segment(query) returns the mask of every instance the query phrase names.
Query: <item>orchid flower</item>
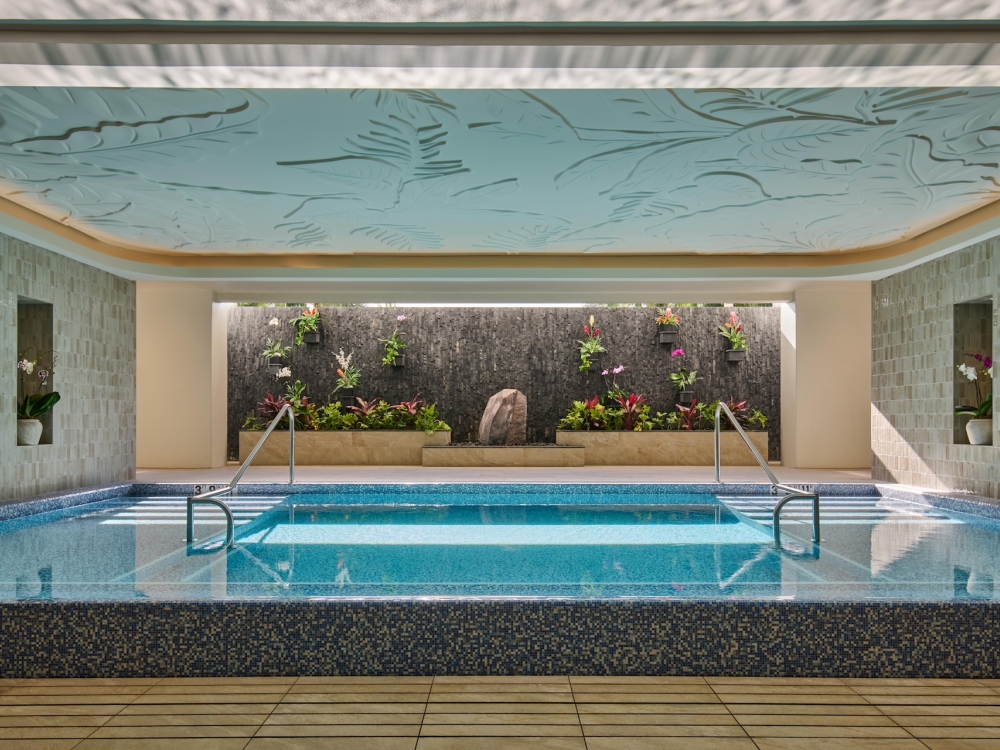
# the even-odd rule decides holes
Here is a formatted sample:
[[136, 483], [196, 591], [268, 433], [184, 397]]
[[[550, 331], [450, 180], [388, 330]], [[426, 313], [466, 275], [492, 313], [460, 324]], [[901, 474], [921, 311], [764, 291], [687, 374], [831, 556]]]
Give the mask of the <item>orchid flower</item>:
[[671, 352], [671, 357], [673, 358], [685, 356], [685, 351], [681, 348], [677, 348]]
[[290, 367], [285, 367], [281, 369], [276, 373], [276, 379], [286, 378], [290, 378], [292, 374]]
[[398, 321], [396, 322], [402, 322], [406, 320], [407, 319], [405, 315], [402, 314], [397, 316], [396, 320]]
[[280, 322], [278, 318], [276, 317], [272, 317], [267, 325], [275, 327], [280, 326]]

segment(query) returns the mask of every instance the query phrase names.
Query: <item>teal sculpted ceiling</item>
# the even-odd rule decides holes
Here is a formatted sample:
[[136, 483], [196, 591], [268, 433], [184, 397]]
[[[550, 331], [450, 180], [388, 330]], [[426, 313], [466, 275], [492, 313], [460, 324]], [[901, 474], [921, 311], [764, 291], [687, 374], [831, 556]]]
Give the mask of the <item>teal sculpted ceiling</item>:
[[198, 253], [253, 252], [829, 252], [881, 245], [908, 238], [1000, 197], [1000, 89], [664, 90], [405, 90], [202, 90], [0, 88], [0, 195], [101, 239], [130, 248]]

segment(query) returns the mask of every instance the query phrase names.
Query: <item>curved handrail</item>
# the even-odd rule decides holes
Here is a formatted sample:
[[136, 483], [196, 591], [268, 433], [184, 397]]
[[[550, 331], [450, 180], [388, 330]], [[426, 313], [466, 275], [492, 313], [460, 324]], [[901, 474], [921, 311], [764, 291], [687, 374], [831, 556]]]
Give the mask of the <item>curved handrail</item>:
[[235, 476], [227, 486], [192, 496], [187, 498], [187, 544], [192, 545], [194, 540], [193, 527], [193, 505], [197, 503], [206, 503], [215, 505], [224, 511], [226, 515], [226, 543], [223, 549], [228, 549], [232, 547], [234, 540], [234, 519], [231, 511], [227, 505], [217, 498], [232, 493], [236, 488], [237, 484], [281, 419], [287, 412], [289, 419], [289, 484], [294, 484], [294, 415], [291, 403], [286, 403], [281, 408], [247, 458], [243, 463]]
[[721, 414], [724, 412], [753, 455], [757, 462], [767, 475], [774, 487], [788, 494], [775, 505], [772, 513], [774, 542], [777, 547], [781, 547], [780, 512], [786, 503], [794, 499], [813, 499], [813, 541], [818, 544], [820, 539], [819, 493], [809, 493], [780, 483], [747, 435], [733, 413], [726, 404], [719, 402], [715, 412], [714, 435], [715, 469], [716, 482], [721, 484]]

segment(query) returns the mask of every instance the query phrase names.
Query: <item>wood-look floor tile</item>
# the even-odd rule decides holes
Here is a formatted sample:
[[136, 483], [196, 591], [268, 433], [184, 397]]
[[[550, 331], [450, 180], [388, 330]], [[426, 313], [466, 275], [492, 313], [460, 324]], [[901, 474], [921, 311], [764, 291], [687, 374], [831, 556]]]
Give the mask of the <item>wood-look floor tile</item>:
[[947, 716], [935, 715], [916, 715], [910, 716], [897, 714], [893, 716], [894, 721], [901, 726], [908, 727], [1000, 727], [1000, 716], [995, 715], [979, 716], [957, 716], [951, 715]]
[[99, 690], [94, 687], [76, 685], [68, 686], [33, 685], [35, 686], [18, 686], [7, 689], [3, 695], [8, 696], [85, 696], [97, 693], [106, 696], [127, 696], [140, 695], [153, 688], [148, 686], [134, 685], [108, 685], [100, 686]]
[[216, 695], [281, 694], [285, 692], [286, 688], [295, 687], [291, 685], [259, 684], [228, 685], [218, 684], [207, 685], [203, 684], [182, 685], [175, 684], [153, 686], [147, 689], [144, 694], [151, 696], [162, 695]]
[[109, 715], [51, 715], [43, 716], [31, 715], [29, 716], [0, 716], [0, 727], [60, 726], [71, 727], [94, 727], [102, 725], [114, 717]]
[[767, 725], [760, 726], [745, 726], [746, 733], [752, 738], [884, 738], [909, 739], [913, 736], [902, 728], [891, 726], [836, 726], [790, 725], [781, 726]]
[[586, 727], [603, 725], [616, 726], [641, 725], [662, 725], [666, 726], [689, 725], [722, 726], [735, 726], [738, 722], [727, 712], [716, 714], [680, 714], [658, 713], [631, 713], [625, 714], [605, 713], [595, 714], [583, 713], [579, 715], [579, 722]]
[[1, 681], [5, 687], [16, 686], [78, 686], [93, 689], [105, 686], [150, 686], [161, 682], [163, 678], [17, 678]]
[[420, 731], [420, 724], [399, 725], [359, 724], [341, 725], [335, 724], [279, 725], [274, 724], [261, 727], [256, 734], [257, 737], [411, 737], [416, 738]]
[[428, 698], [427, 693], [364, 693], [338, 692], [336, 693], [290, 693], [282, 697], [282, 704], [295, 703], [352, 703], [356, 704], [393, 702], [400, 703], [425, 703]]
[[207, 694], [195, 693], [171, 694], [161, 694], [151, 695], [147, 693], [135, 698], [131, 705], [137, 705], [158, 704], [162, 705], [173, 704], [236, 704], [277, 703], [284, 697], [284, 693], [211, 693]]
[[646, 676], [630, 677], [608, 676], [572, 676], [568, 679], [574, 687], [578, 685], [606, 685], [610, 684], [635, 685], [703, 685], [708, 684], [704, 677], [678, 676]]
[[599, 738], [587, 737], [587, 750], [756, 750], [753, 741], [745, 737], [605, 737]]
[[18, 739], [82, 739], [91, 735], [95, 728], [90, 727], [33, 726], [35, 727], [0, 727], [0, 746], [6, 746], [7, 741]]
[[0, 706], [0, 717], [9, 716], [52, 716], [85, 715], [93, 716], [102, 715], [113, 715], [126, 708], [128, 704], [107, 704], [99, 705], [78, 704], [74, 705], [30, 705]]
[[[301, 678], [295, 677], [276, 677], [264, 676], [262, 677], [183, 677], [163, 678], [158, 681], [159, 685], [206, 685], [229, 686], [262, 685], [288, 685], [293, 684]], [[224, 689], [217, 692], [226, 692]]]
[[416, 738], [371, 737], [317, 738], [313, 737], [291, 738], [279, 738], [259, 737], [251, 740], [245, 750], [414, 750]]
[[927, 739], [922, 741], [931, 750], [1000, 750], [1000, 740], [988, 739]]
[[381, 703], [347, 703], [327, 702], [309, 703], [284, 702], [277, 705], [271, 713], [272, 715], [295, 714], [357, 713], [384, 713], [388, 714], [403, 713], [423, 713], [425, 704], [421, 702], [411, 703], [393, 703], [389, 702]]
[[1000, 706], [994, 705], [940, 705], [914, 704], [912, 705], [885, 705], [881, 707], [884, 713], [893, 717], [918, 716], [941, 716], [960, 715], [975, 716], [1000, 716]]
[[[600, 684], [573, 683], [573, 693], [577, 696], [588, 696], [594, 694], [606, 694], [612, 691], [621, 694], [641, 693], [646, 694], [661, 694], [710, 695], [714, 693], [712, 687], [706, 684], [693, 683], [689, 684], [664, 683], [618, 684], [598, 683]], [[841, 689], [849, 691], [846, 687]]]
[[[809, 738], [808, 743], [808, 750], [926, 750], [926, 746], [916, 739], [874, 738]], [[804, 745], [803, 738], [758, 738], [754, 740], [759, 750], [803, 750]]]
[[540, 684], [560, 684], [564, 685], [569, 683], [570, 678], [563, 676], [529, 676], [442, 676], [433, 678], [434, 685], [466, 685], [487, 684], [491, 685], [510, 684], [523, 684], [527, 683]]
[[915, 678], [840, 678], [845, 685], [865, 688], [885, 686], [890, 687], [928, 687], [941, 686], [945, 687], [978, 686], [983, 680], [967, 679]]
[[963, 685], [954, 687], [930, 686], [853, 686], [853, 690], [857, 693], [866, 696], [898, 695], [903, 696], [926, 696], [933, 697], [940, 696], [991, 695], [1000, 701], [1000, 695], [988, 687], [976, 685]]
[[766, 714], [738, 713], [734, 712], [735, 720], [745, 726], [860, 726], [887, 727], [896, 725], [891, 719], [880, 714], [864, 715], [852, 714], [848, 715], [810, 714]]
[[360, 685], [411, 685], [428, 686], [436, 679], [432, 677], [389, 677], [367, 676], [315, 676], [311, 677], [300, 677], [295, 680], [296, 685], [311, 685], [338, 684], [355, 686]]
[[588, 740], [598, 737], [747, 737], [746, 733], [740, 726], [688, 725], [589, 725], [584, 727], [584, 732]]
[[[1000, 694], [986, 695], [944, 695], [940, 694], [915, 696], [911, 695], [879, 695], [865, 695], [870, 703], [877, 706], [902, 705], [918, 705], [922, 706], [941, 705], [964, 706], [983, 705], [1000, 707]], [[0, 696], [0, 701], [4, 700], [4, 696]]]
[[130, 738], [126, 739], [108, 738], [101, 739], [85, 739], [75, 746], [73, 750], [243, 750], [248, 742], [248, 738]]
[[[572, 693], [567, 692], [538, 692], [534, 693], [510, 692], [472, 692], [454, 693], [432, 692], [429, 697], [429, 703], [474, 702], [487, 702], [491, 703], [506, 702], [558, 703], [573, 702]], [[4, 696], [0, 696], [1, 701]]]
[[177, 703], [159, 704], [133, 704], [122, 707], [119, 716], [160, 715], [232, 714], [245, 715], [249, 713], [258, 713], [270, 712], [278, 707], [277, 703], [264, 704], [226, 703], [198, 703], [186, 704]]
[[727, 708], [720, 702], [713, 703], [578, 703], [576, 708], [581, 717], [590, 714], [663, 714], [667, 713], [682, 714], [714, 714], [729, 715]]
[[554, 693], [569, 694], [571, 690], [569, 683], [531, 683], [519, 682], [517, 683], [505, 683], [491, 684], [485, 683], [463, 684], [447, 684], [435, 683], [431, 690], [431, 694], [436, 695], [444, 694], [448, 695], [477, 694], [485, 692], [538, 694], [543, 693]]
[[417, 711], [412, 713], [322, 713], [271, 714], [266, 720], [266, 725], [281, 725], [285, 726], [318, 724], [341, 725], [373, 725], [382, 724], [387, 725], [420, 723], [422, 712]]
[[222, 726], [226, 725], [243, 726], [260, 726], [267, 718], [268, 714], [152, 714], [132, 715], [120, 714], [107, 720], [104, 726], [165, 726], [169, 725], [206, 726]]
[[575, 712], [560, 713], [429, 713], [424, 716], [424, 726], [443, 724], [524, 724], [579, 725], [579, 719]]
[[455, 737], [421, 737], [418, 741], [416, 750], [469, 750], [473, 748], [477, 750], [588, 750], [583, 738], [555, 737], [479, 737], [475, 738]]
[[474, 703], [455, 702], [453, 703], [427, 703], [426, 712], [428, 716], [435, 714], [448, 713], [563, 713], [575, 715], [579, 708], [570, 702], [564, 703], [541, 702], [533, 703], [478, 702]]
[[705, 692], [682, 692], [652, 693], [648, 692], [636, 693], [615, 692], [611, 693], [578, 693], [575, 695], [577, 703], [664, 703], [668, 704], [709, 703], [719, 703], [720, 699], [715, 693], [709, 691]]
[[420, 737], [557, 737], [583, 737], [580, 725], [532, 724], [450, 724], [432, 725], [424, 724], [420, 732]]
[[761, 704], [783, 704], [856, 705], [863, 705], [867, 702], [860, 696], [853, 693], [845, 694], [814, 694], [801, 691], [791, 694], [727, 693], [716, 692], [718, 696], [725, 704], [744, 704], [748, 703]]
[[705, 682], [712, 685], [736, 685], [741, 686], [758, 685], [762, 686], [789, 685], [802, 687], [819, 686], [843, 685], [841, 678], [797, 678], [775, 677], [730, 677], [710, 676], [704, 678]]
[[360, 695], [375, 694], [402, 694], [427, 695], [430, 691], [430, 685], [424, 685], [407, 683], [398, 685], [381, 683], [369, 684], [317, 683], [297, 683], [288, 690], [288, 695], [303, 694], [319, 694], [348, 693]]
[[139, 696], [106, 695], [90, 693], [77, 695], [42, 695], [38, 696], [26, 695], [0, 695], [0, 707], [34, 705], [38, 706], [53, 705], [75, 705], [86, 704], [91, 705], [128, 703], [134, 698], [142, 698]]
[[908, 727], [907, 731], [912, 735], [920, 739], [1000, 739], [1000, 727]]
[[258, 725], [166, 725], [144, 726], [110, 726], [106, 725], [95, 731], [89, 736], [93, 739], [106, 739], [183, 738], [221, 738], [252, 737], [258, 729]]
[[714, 691], [720, 695], [730, 695], [734, 693], [741, 695], [774, 695], [778, 696], [803, 694], [821, 697], [839, 695], [857, 695], [856, 691], [847, 686], [834, 684], [826, 685], [819, 685], [799, 686], [783, 684], [748, 684], [739, 686], [725, 685], [713, 685]]
[[79, 739], [22, 739], [20, 740], [6, 740], [3, 746], [4, 750], [70, 750], [71, 748], [78, 747]]

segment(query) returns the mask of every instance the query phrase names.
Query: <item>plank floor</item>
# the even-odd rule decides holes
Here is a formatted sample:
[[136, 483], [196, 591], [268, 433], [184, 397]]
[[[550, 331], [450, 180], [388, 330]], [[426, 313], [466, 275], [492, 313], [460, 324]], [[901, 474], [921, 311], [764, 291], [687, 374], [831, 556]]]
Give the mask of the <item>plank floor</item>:
[[395, 678], [197, 678], [0, 680], [0, 746], [6, 750], [156, 750], [456, 750], [470, 748], [497, 750], [795, 750], [806, 747], [821, 750], [1000, 750], [1000, 680], [715, 678], [687, 677], [460, 677]]

